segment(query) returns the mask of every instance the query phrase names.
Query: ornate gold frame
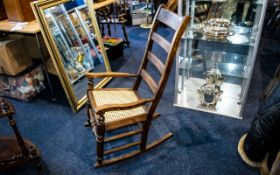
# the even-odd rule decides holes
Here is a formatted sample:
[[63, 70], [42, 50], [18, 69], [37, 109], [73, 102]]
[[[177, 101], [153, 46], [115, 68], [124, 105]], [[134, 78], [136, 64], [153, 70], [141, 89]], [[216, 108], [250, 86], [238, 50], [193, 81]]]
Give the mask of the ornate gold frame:
[[[48, 8], [70, 1], [71, 0], [40, 0], [32, 3], [31, 4], [32, 9], [35, 15], [37, 21], [40, 25], [41, 31], [42, 34], [47, 47], [51, 58], [61, 83], [63, 87], [69, 103], [74, 112], [77, 112], [88, 100], [85, 91], [85, 95], [81, 99], [77, 99], [74, 93], [73, 89], [65, 71], [64, 66], [60, 58], [59, 52], [46, 21], [43, 11]], [[111, 72], [111, 68], [108, 59], [102, 40], [98, 24], [95, 16], [95, 12], [93, 6], [93, 0], [87, 0], [88, 7], [90, 12], [91, 19], [99, 46], [104, 60], [105, 67], [107, 72]], [[111, 79], [111, 77], [107, 78], [103, 78], [94, 88], [100, 88], [106, 85]]]

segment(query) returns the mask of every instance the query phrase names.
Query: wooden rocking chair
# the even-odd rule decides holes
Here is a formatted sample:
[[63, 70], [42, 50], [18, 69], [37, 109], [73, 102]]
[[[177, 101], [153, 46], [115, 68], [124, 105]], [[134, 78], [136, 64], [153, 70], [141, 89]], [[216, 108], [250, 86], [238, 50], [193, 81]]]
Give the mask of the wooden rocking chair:
[[[190, 18], [189, 16], [181, 17], [165, 8], [162, 4], [158, 9], [154, 19], [147, 43], [146, 49], [144, 55], [138, 74], [122, 73], [118, 72], [98, 73], [86, 73], [88, 80], [88, 121], [91, 125], [97, 141], [97, 162], [95, 165], [96, 168], [111, 164], [134, 156], [142, 153], [153, 148], [171, 137], [173, 133], [168, 133], [158, 140], [152, 143], [147, 145], [148, 133], [152, 119], [158, 115], [155, 110], [162, 95], [171, 70], [173, 61], [181, 38], [189, 22]], [[133, 88], [130, 89], [126, 88], [111, 88], [93, 89], [93, 79], [98, 78], [106, 78], [104, 77], [121, 78], [136, 77]], [[131, 143], [108, 150], [104, 150], [104, 144], [119, 139], [135, 135], [137, 134], [141, 134], [141, 141]], [[105, 138], [105, 132], [127, 126], [138, 124], [138, 123], [142, 123], [139, 129]], [[158, 33], [156, 31], [161, 22], [175, 31], [171, 43], [168, 41]], [[137, 91], [142, 80], [144, 80], [152, 92], [154, 98], [145, 99], [141, 98], [137, 92]], [[152, 47], [154, 42], [163, 48], [167, 54], [167, 59], [163, 64], [158, 57], [152, 52]], [[157, 84], [147, 71], [147, 66], [148, 62], [153, 64], [161, 74], [159, 82]], [[104, 155], [106, 155], [137, 146], [140, 148], [127, 154], [109, 159], [104, 159]]]

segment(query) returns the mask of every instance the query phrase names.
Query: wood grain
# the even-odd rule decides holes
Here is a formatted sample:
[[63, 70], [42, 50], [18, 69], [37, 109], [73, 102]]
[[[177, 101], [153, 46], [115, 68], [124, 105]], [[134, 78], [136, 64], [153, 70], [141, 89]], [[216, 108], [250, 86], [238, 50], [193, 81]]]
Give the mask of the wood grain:
[[[27, 22], [29, 23], [22, 28], [24, 29], [14, 31], [12, 32], [33, 34], [40, 32], [40, 27], [36, 20], [33, 21], [29, 22]], [[12, 22], [8, 20], [2, 20], [4, 21], [0, 21], [0, 31], [2, 31], [11, 32], [11, 29], [17, 24], [16, 22]]]
[[152, 35], [151, 39], [152, 37], [152, 41], [153, 40], [158, 44], [168, 53], [170, 50], [170, 43], [160, 35], [158, 33], [154, 32]]
[[153, 79], [147, 72], [147, 71], [143, 69], [141, 72], [141, 75], [144, 80], [147, 84], [148, 86], [154, 94], [156, 94], [158, 89], [158, 86]]
[[115, 152], [121, 151], [128, 148], [139, 145], [140, 143], [140, 141], [136, 141], [138, 142], [135, 142], [124, 145], [114, 148], [113, 148], [109, 150], [104, 151], [104, 155], [106, 155], [111, 154]]
[[109, 137], [110, 138], [105, 138], [104, 142], [105, 140], [105, 142], [109, 142], [123, 138], [131, 136], [138, 134], [142, 132], [142, 129], [137, 129], [139, 130], [135, 130], [124, 133]]
[[167, 10], [163, 8], [162, 8], [159, 14], [157, 19], [161, 22], [168, 26], [169, 27], [175, 30], [176, 31], [178, 31], [180, 29], [183, 19], [184, 18], [179, 16], [173, 12]]
[[150, 51], [148, 51], [147, 58], [148, 58], [150, 62], [152, 62], [155, 67], [157, 68], [160, 73], [163, 73], [165, 68], [164, 64], [163, 64], [157, 56]]
[[87, 72], [89, 73], [85, 73], [85, 76], [88, 78], [105, 78], [107, 77], [120, 78], [136, 77], [138, 75], [129, 73], [117, 72], [113, 72], [97, 73], [91, 73]]

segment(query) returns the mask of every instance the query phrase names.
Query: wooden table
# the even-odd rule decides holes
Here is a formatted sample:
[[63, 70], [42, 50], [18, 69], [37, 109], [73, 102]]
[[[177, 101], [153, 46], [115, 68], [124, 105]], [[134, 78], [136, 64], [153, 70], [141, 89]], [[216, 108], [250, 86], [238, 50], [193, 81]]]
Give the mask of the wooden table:
[[93, 5], [95, 10], [105, 6], [109, 5], [113, 3], [118, 2], [117, 0], [108, 0], [101, 2], [97, 3], [93, 3], [95, 4]]
[[11, 33], [15, 33], [25, 35], [35, 35], [38, 47], [40, 49], [40, 53], [43, 63], [43, 70], [49, 86], [51, 95], [51, 100], [55, 100], [54, 92], [48, 75], [46, 64], [46, 60], [47, 60], [44, 55], [43, 52], [41, 45], [42, 45], [39, 38], [39, 34], [41, 34], [40, 26], [39, 25], [36, 20], [29, 22], [25, 25], [23, 25], [23, 28], [19, 30], [11, 30], [19, 23], [15, 22], [12, 22], [8, 20], [2, 20], [4, 21], [0, 21], [0, 32]]
[[21, 33], [26, 34], [24, 33], [31, 34], [40, 33], [40, 27], [36, 20], [30, 22], [26, 25], [22, 28], [24, 29], [19, 30], [11, 31], [13, 27], [15, 27], [17, 23], [18, 22], [12, 22], [8, 20], [3, 20], [5, 21], [0, 21], [0, 31], [9, 32]]

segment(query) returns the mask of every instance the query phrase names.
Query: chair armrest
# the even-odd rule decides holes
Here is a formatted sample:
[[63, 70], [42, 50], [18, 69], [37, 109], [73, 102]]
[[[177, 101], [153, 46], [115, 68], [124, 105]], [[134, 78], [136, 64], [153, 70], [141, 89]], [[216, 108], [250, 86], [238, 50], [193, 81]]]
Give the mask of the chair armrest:
[[138, 75], [129, 73], [117, 72], [113, 72], [97, 73], [92, 73], [88, 72], [84, 74], [86, 75], [85, 76], [88, 78], [100, 78], [111, 77], [122, 78], [135, 77]]
[[109, 111], [124, 110], [136, 108], [140, 106], [142, 106], [149, 102], [152, 102], [153, 101], [152, 97], [151, 99], [141, 99], [135, 102], [128, 103], [124, 104], [117, 104], [103, 105], [99, 107], [96, 108], [95, 111], [96, 114], [100, 115], [104, 114], [104, 113]]

